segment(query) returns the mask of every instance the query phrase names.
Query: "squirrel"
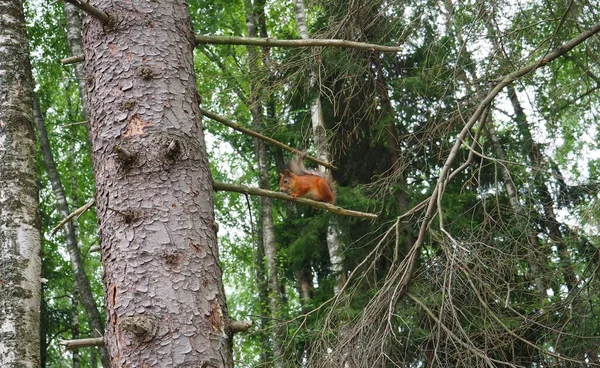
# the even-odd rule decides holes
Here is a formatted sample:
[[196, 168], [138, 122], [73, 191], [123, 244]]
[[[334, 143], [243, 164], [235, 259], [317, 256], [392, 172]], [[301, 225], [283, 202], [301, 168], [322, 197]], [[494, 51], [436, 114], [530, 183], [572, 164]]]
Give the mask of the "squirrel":
[[302, 161], [306, 153], [296, 154], [296, 159], [289, 163], [289, 168], [280, 174], [280, 178], [279, 187], [280, 191], [288, 194], [292, 197], [303, 197], [318, 201], [324, 202], [332, 204], [335, 202], [335, 184], [329, 172], [322, 172], [315, 170], [306, 169]]

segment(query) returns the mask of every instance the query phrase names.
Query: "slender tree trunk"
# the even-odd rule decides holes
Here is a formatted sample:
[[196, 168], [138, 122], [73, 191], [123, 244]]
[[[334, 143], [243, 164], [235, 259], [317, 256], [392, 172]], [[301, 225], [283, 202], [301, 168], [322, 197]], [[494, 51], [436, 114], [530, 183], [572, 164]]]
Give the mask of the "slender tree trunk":
[[[339, 236], [338, 226], [334, 218], [331, 218], [328, 225], [326, 238], [331, 266], [331, 270], [337, 280], [333, 290], [335, 294], [339, 293], [346, 281], [346, 277], [343, 267], [343, 257], [341, 251], [341, 240]], [[313, 138], [318, 158], [326, 162], [330, 162], [331, 158], [327, 143], [327, 137], [320, 98], [320, 94], [316, 93], [314, 98], [310, 104], [312, 128], [313, 128]], [[297, 26], [299, 34], [302, 39], [310, 39], [306, 22], [306, 14], [303, 0], [294, 0], [294, 7]], [[314, 89], [317, 84], [317, 75], [313, 69], [310, 73], [310, 87]], [[320, 170], [325, 171], [325, 168], [319, 167]]]
[[[64, 4], [64, 13], [67, 27], [66, 28], [67, 38], [72, 56], [83, 54], [82, 39], [82, 23], [79, 9], [73, 5], [65, 1]], [[85, 83], [84, 64], [82, 63], [75, 63], [74, 66], [75, 74], [77, 81], [82, 107], [82, 113], [84, 120], [87, 120], [87, 103]]]
[[108, 26], [89, 16], [84, 17], [84, 48], [89, 116], [89, 130], [96, 184], [96, 195], [107, 313], [106, 340], [113, 367], [232, 367], [231, 336], [219, 263], [211, 176], [208, 164], [193, 66], [194, 39], [186, 3], [169, 0], [118, 2], [99, 0], [91, 3], [111, 15], [113, 20]]
[[0, 0], [0, 362], [3, 367], [40, 367], [41, 250], [38, 193], [35, 159], [35, 141], [33, 129], [33, 87], [23, 7], [23, 2], [19, 0]]
[[[77, 293], [87, 314], [92, 335], [96, 337], [101, 336], [104, 332], [104, 327], [101, 315], [96, 304], [88, 277], [85, 272], [84, 263], [78, 246], [78, 242], [74, 223], [70, 221], [64, 225], [66, 247], [69, 255], [74, 276]], [[44, 163], [52, 189], [57, 201], [57, 208], [61, 218], [65, 218], [70, 214], [70, 210], [64, 188], [60, 179], [48, 138], [45, 124], [42, 116], [37, 98], [34, 98], [34, 120], [38, 134], [42, 156]], [[110, 365], [108, 354], [106, 347], [99, 347], [102, 363], [104, 368], [108, 368]]]
[[[277, 254], [272, 208], [272, 200], [267, 197], [260, 197], [261, 216], [260, 220], [263, 245], [267, 266], [267, 275], [269, 306], [271, 321], [271, 337], [273, 349], [273, 359], [272, 363], [274, 367], [283, 367], [284, 353], [282, 347], [283, 338], [279, 327], [282, 305], [282, 298], [279, 285]], [[248, 103], [252, 118], [252, 123], [256, 130], [260, 131], [264, 127], [263, 106], [259, 100], [260, 88], [252, 79], [250, 85], [250, 97]], [[258, 161], [258, 168], [260, 187], [264, 189], [270, 189], [266, 147], [264, 142], [260, 140], [255, 140], [256, 153]], [[248, 37], [257, 37], [257, 20], [254, 13], [255, 9], [250, 0], [245, 0], [245, 6]], [[260, 68], [260, 60], [257, 47], [247, 46], [248, 54], [249, 74], [257, 75]]]
[[[79, 329], [78, 302], [78, 298], [79, 298], [76, 285], [73, 285], [74, 290], [75, 290], [71, 299], [71, 334], [72, 339], [79, 339]], [[72, 368], [80, 368], [81, 358], [79, 353], [79, 349], [75, 349], [72, 353]]]

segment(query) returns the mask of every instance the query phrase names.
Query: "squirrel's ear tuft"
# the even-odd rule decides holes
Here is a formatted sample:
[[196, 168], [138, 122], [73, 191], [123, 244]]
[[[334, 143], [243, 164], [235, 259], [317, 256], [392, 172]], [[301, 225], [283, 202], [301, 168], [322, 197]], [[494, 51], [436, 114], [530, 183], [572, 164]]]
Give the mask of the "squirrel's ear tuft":
[[286, 169], [285, 171], [284, 169], [283, 175], [287, 176], [291, 176], [291, 174], [290, 170]]

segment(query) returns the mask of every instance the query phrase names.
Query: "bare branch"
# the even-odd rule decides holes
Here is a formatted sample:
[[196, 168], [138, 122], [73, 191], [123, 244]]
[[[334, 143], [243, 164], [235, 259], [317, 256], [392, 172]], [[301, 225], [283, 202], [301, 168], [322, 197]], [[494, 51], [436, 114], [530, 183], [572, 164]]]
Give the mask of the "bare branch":
[[[196, 35], [195, 40], [197, 45], [212, 44], [247, 45], [274, 47], [335, 47], [350, 48], [369, 51], [392, 52], [401, 52], [402, 48], [398, 46], [386, 46], [374, 44], [352, 41], [336, 39], [311, 39], [285, 40], [270, 38], [257, 38], [229, 36], [210, 36]], [[64, 65], [83, 61], [83, 55], [78, 55], [60, 60]], [[79, 6], [77, 0], [65, 0], [74, 3], [74, 5]]]
[[248, 45], [274, 47], [340, 47], [371, 51], [390, 52], [399, 52], [403, 49], [398, 46], [387, 46], [337, 39], [309, 39], [285, 40], [270, 38], [257, 38], [229, 36], [211, 36], [195, 35], [196, 44], [219, 44], [242, 45]]
[[88, 3], [89, 2], [74, 0], [64, 0], [71, 4], [101, 21], [104, 24], [108, 24], [110, 18], [108, 14], [96, 8]]
[[230, 191], [274, 198], [289, 201], [300, 203], [341, 215], [373, 219], [377, 218], [376, 214], [362, 212], [344, 209], [340, 207], [330, 204], [297, 197], [295, 198], [283, 193], [263, 189], [231, 184], [219, 182], [213, 182], [213, 189], [217, 191]]
[[50, 235], [52, 236], [69, 221], [73, 218], [79, 215], [80, 215], [86, 211], [95, 203], [95, 199], [92, 199], [89, 201], [83, 206], [74, 211], [70, 214], [64, 219], [52, 230]]
[[61, 63], [65, 65], [72, 64], [76, 63], [81, 62], [84, 60], [84, 55], [82, 54], [80, 55], [76, 55], [62, 59], [61, 62]]
[[[256, 138], [263, 140], [273, 145], [295, 154], [302, 154], [303, 152], [288, 146], [274, 139], [265, 136], [261, 134], [232, 122], [222, 117], [207, 111], [201, 108], [201, 111], [203, 115], [211, 119], [221, 123], [233, 129]], [[337, 170], [337, 167], [331, 164], [313, 157], [309, 156], [305, 156], [305, 158], [316, 163], [331, 169]]]
[[95, 338], [89, 338], [70, 340], [59, 340], [59, 344], [65, 346], [69, 350], [78, 349], [83, 347], [87, 347], [104, 346], [105, 344], [103, 337], [97, 337]]
[[245, 332], [247, 331], [253, 326], [254, 322], [252, 321], [231, 321], [229, 325], [232, 333]]

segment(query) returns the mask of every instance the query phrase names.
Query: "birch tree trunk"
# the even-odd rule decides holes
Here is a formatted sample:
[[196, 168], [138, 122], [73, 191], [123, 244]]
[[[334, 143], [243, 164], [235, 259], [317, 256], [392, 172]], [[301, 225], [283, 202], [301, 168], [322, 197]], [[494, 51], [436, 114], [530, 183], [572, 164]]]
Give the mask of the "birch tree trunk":
[[[278, 270], [277, 251], [273, 218], [272, 201], [269, 197], [260, 197], [261, 216], [259, 222], [261, 226], [261, 238], [266, 260], [269, 308], [271, 320], [270, 326], [273, 354], [273, 359], [271, 363], [273, 367], [283, 367], [284, 352], [283, 347], [283, 340], [281, 329], [276, 325], [279, 323], [282, 309], [282, 296], [280, 292]], [[248, 103], [253, 125], [258, 132], [264, 127], [263, 106], [259, 98], [261, 88], [254, 80], [250, 80], [250, 97]], [[260, 140], [255, 140], [255, 151], [257, 156], [260, 187], [264, 189], [270, 189], [266, 147], [264, 142]], [[255, 13], [260, 4], [253, 6], [250, 0], [245, 0], [246, 24], [248, 37], [257, 37], [257, 21]], [[248, 45], [248, 62], [250, 75], [258, 75], [260, 66], [258, 47]]]
[[[328, 225], [326, 238], [330, 260], [332, 273], [336, 276], [337, 281], [334, 287], [334, 293], [338, 294], [346, 281], [346, 277], [343, 267], [343, 258], [341, 254], [341, 242], [336, 221], [332, 218]], [[311, 103], [311, 119], [312, 123], [314, 144], [317, 152], [317, 158], [326, 162], [330, 162], [331, 155], [328, 149], [326, 132], [320, 98], [320, 94], [316, 94], [316, 96]], [[309, 39], [308, 28], [306, 22], [306, 15], [303, 0], [294, 0], [294, 7], [297, 26], [299, 34], [302, 39]], [[310, 86], [313, 87], [317, 84], [317, 76], [314, 70], [311, 70], [310, 77]], [[326, 168], [320, 167], [319, 169], [324, 171]]]
[[0, 366], [5, 367], [39, 367], [40, 361], [41, 251], [38, 194], [35, 161], [35, 144], [33, 128], [33, 86], [22, 0], [0, 0], [0, 272]]
[[108, 26], [88, 16], [84, 17], [84, 48], [89, 116], [89, 130], [97, 192], [96, 196], [107, 315], [105, 338], [113, 367], [232, 367], [231, 337], [218, 254], [211, 177], [208, 164], [193, 66], [194, 40], [186, 2], [170, 0], [117, 2], [97, 0], [93, 5], [110, 14], [112, 20]]

